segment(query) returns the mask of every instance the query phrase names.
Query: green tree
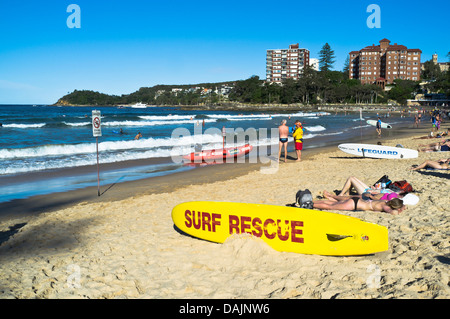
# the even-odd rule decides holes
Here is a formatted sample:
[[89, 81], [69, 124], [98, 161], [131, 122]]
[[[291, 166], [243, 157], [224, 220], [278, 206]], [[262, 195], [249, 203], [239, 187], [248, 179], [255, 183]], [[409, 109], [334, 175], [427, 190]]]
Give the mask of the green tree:
[[430, 60], [423, 63], [423, 70], [421, 74], [421, 78], [425, 80], [433, 81], [440, 77], [441, 73], [440, 67], [431, 60]]
[[347, 56], [346, 61], [345, 59], [344, 66], [342, 72], [345, 78], [348, 79], [349, 77], [349, 56]]
[[327, 72], [333, 68], [333, 65], [335, 61], [335, 56], [334, 51], [333, 51], [328, 43], [325, 43], [325, 44], [322, 48], [319, 53], [319, 65], [320, 71]]
[[238, 102], [249, 103], [262, 103], [262, 96], [263, 98], [262, 89], [262, 80], [260, 80], [258, 76], [253, 76], [248, 79], [243, 81], [237, 82], [234, 88], [230, 93], [230, 99], [234, 100]]
[[394, 80], [394, 82], [395, 86], [388, 92], [388, 97], [391, 99], [395, 100], [400, 104], [406, 104], [406, 100], [409, 99], [413, 98], [413, 93], [419, 90], [420, 86], [418, 82], [416, 82], [409, 80], [405, 80], [398, 79]]

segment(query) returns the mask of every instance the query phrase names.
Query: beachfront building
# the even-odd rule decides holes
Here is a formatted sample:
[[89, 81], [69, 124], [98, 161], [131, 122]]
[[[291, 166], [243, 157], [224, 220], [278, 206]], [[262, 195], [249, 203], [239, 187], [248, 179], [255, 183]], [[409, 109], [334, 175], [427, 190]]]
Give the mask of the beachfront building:
[[422, 50], [418, 49], [408, 49], [406, 46], [395, 43], [392, 46], [389, 39], [382, 39], [379, 45], [373, 44], [358, 51], [352, 51], [349, 53], [350, 57], [349, 74], [349, 79], [359, 79], [362, 84], [376, 84], [383, 87], [387, 84], [391, 84], [396, 79], [402, 79], [416, 81], [420, 81], [421, 59]]
[[319, 59], [315, 58], [310, 58], [310, 62], [309, 64], [312, 69], [316, 71], [319, 71]]
[[287, 79], [290, 78], [294, 80], [298, 80], [302, 73], [305, 66], [309, 66], [310, 61], [309, 60], [310, 52], [306, 49], [300, 48], [298, 43], [289, 46], [289, 49], [281, 49], [267, 50], [266, 63], [266, 82], [281, 83]]

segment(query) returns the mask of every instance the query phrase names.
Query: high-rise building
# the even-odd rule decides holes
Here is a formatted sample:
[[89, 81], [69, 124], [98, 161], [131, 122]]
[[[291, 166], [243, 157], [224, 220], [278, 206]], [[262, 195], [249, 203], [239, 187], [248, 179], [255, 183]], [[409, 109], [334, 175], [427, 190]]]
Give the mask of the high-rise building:
[[395, 43], [392, 46], [389, 39], [382, 39], [379, 45], [374, 45], [368, 46], [358, 51], [352, 51], [349, 53], [350, 57], [349, 62], [349, 79], [359, 79], [364, 84], [378, 84], [384, 87], [385, 84], [391, 84], [396, 79], [401, 79], [417, 81], [420, 80], [421, 60], [421, 55], [422, 51], [419, 49], [408, 49], [406, 46]]
[[267, 50], [266, 65], [266, 81], [269, 82], [281, 83], [285, 80], [289, 78], [296, 80], [302, 75], [305, 66], [309, 66], [309, 58], [310, 54], [309, 50], [300, 48], [298, 43], [289, 46], [289, 49], [285, 49]]
[[316, 71], [319, 71], [319, 59], [315, 58], [310, 58], [310, 62], [309, 64], [312, 69]]

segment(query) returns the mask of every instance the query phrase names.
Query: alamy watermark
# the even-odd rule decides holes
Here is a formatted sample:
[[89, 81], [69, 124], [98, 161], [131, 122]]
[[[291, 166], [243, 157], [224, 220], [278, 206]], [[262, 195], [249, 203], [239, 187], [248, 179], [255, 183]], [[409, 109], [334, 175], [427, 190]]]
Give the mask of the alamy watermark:
[[[211, 127], [203, 131], [201, 126], [194, 126], [193, 136], [188, 128], [177, 128], [172, 131], [171, 140], [178, 140], [186, 139], [191, 141], [191, 148], [194, 146], [195, 153], [205, 154], [206, 156], [193, 159], [186, 159], [186, 154], [180, 155], [179, 146], [172, 146], [171, 158], [174, 163], [179, 164], [193, 163], [198, 164], [202, 163], [207, 164], [238, 163], [260, 163], [265, 165], [261, 167], [260, 172], [266, 174], [273, 174], [277, 172], [278, 168], [278, 159], [272, 154], [276, 154], [278, 150], [278, 139], [279, 135], [278, 128], [262, 128], [258, 129], [252, 128], [242, 129], [244, 128], [227, 128], [225, 133], [218, 128]], [[221, 150], [236, 149], [247, 144], [253, 145], [251, 151], [245, 156], [241, 154], [234, 159], [232, 156], [226, 159], [220, 155]], [[218, 140], [209, 143], [211, 136], [223, 136], [224, 142], [218, 147]], [[216, 157], [208, 157], [207, 152], [214, 149], [220, 154]], [[195, 150], [195, 145], [201, 145], [201, 150]]]
[[81, 28], [81, 10], [79, 5], [75, 4], [70, 4], [67, 8], [66, 12], [71, 13], [67, 18], [66, 23], [67, 27], [71, 29], [76, 28]]
[[379, 266], [374, 264], [372, 264], [367, 267], [366, 272], [371, 274], [367, 277], [366, 281], [367, 287], [373, 289], [377, 289], [381, 287], [381, 270]]
[[67, 273], [69, 273], [69, 275], [67, 278], [67, 284], [68, 288], [74, 289], [77, 288], [81, 288], [81, 267], [75, 264], [71, 264], [67, 266]]
[[367, 8], [366, 12], [371, 13], [368, 17], [366, 21], [367, 27], [372, 29], [375, 28], [381, 28], [381, 10], [379, 5], [375, 4], [370, 4]]

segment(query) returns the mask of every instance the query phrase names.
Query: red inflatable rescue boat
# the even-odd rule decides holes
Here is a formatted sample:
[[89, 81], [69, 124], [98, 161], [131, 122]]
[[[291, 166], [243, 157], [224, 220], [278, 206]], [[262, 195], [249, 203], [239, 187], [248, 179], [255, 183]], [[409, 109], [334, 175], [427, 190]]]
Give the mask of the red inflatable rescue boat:
[[198, 152], [194, 152], [188, 155], [183, 156], [183, 158], [189, 161], [194, 162], [199, 162], [199, 163], [204, 161], [211, 162], [215, 160], [221, 160], [230, 158], [234, 158], [242, 156], [247, 154], [254, 148], [249, 144], [245, 144], [247, 145], [237, 147], [233, 147], [222, 149], [206, 150]]

